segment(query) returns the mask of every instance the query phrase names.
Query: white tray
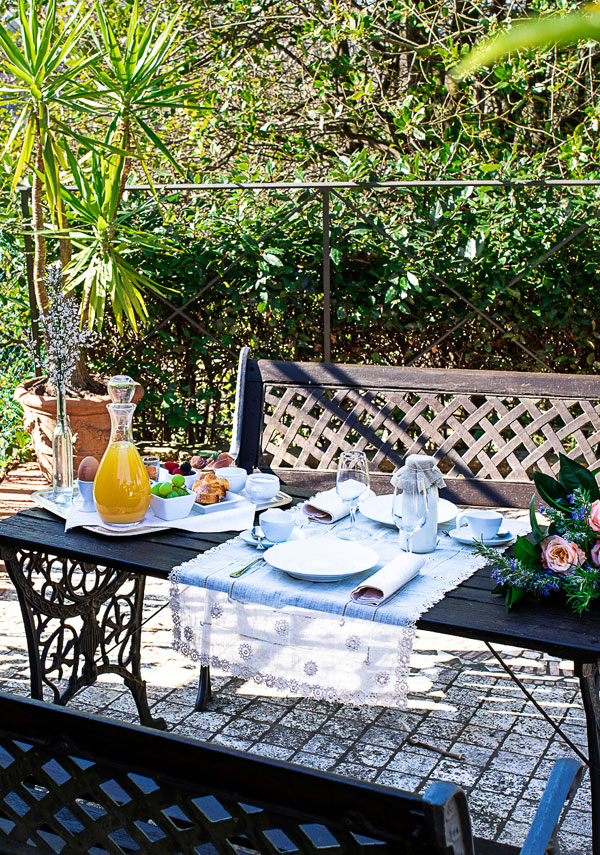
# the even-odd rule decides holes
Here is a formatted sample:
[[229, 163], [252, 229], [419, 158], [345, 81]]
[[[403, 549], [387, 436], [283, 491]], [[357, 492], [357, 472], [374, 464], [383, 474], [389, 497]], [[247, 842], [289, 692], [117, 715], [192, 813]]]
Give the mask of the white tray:
[[[256, 511], [258, 512], [272, 508], [280, 507], [291, 503], [293, 500], [291, 496], [280, 490], [272, 499], [267, 502], [257, 503], [256, 506]], [[252, 503], [252, 499], [247, 494], [245, 489], [239, 494]]]
[[[133, 529], [119, 530], [116, 529], [109, 531], [101, 527], [92, 525], [81, 527], [93, 533], [111, 537], [124, 537], [139, 536], [168, 530], [163, 526], [145, 526], [140, 530]], [[68, 515], [68, 507], [62, 504], [56, 503], [53, 499], [53, 489], [38, 490], [31, 494], [31, 499], [40, 506], [65, 520]], [[78, 496], [76, 488], [73, 495]]]

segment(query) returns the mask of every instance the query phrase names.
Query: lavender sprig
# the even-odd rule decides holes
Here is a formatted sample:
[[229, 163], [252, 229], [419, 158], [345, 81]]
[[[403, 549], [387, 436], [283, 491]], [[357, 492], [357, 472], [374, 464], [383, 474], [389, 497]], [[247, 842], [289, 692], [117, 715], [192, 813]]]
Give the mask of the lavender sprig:
[[476, 552], [488, 559], [493, 566], [491, 576], [503, 587], [510, 587], [521, 588], [536, 596], [547, 596], [559, 589], [562, 580], [558, 574], [546, 569], [525, 564], [517, 559], [500, 554], [496, 549], [486, 546], [481, 542], [474, 542], [473, 546]]
[[47, 268], [46, 285], [49, 301], [48, 309], [40, 313], [40, 321], [44, 334], [46, 353], [41, 359], [34, 358], [36, 365], [46, 373], [50, 383], [58, 393], [64, 395], [66, 387], [76, 368], [81, 352], [90, 345], [95, 338], [95, 333], [80, 326], [78, 302], [74, 298], [65, 294], [63, 287], [62, 266], [58, 261]]

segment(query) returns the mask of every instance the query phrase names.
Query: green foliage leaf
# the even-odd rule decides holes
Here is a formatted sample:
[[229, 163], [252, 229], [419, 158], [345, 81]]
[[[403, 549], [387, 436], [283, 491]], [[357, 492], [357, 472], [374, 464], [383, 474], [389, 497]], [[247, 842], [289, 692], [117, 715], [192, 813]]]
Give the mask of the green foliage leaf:
[[566, 510], [569, 506], [569, 502], [567, 498], [567, 491], [561, 483], [547, 474], [535, 470], [533, 474], [535, 485], [542, 499], [550, 506], [558, 510]]
[[536, 567], [540, 567], [541, 549], [539, 545], [533, 543], [525, 537], [518, 537], [513, 548], [514, 558], [526, 565]]
[[600, 498], [600, 490], [595, 476], [588, 468], [572, 460], [563, 454], [559, 455], [560, 463], [559, 482], [564, 487], [567, 494], [573, 493], [578, 488], [585, 490], [589, 493], [592, 502]]
[[537, 544], [545, 537], [538, 523], [536, 514], [535, 501], [535, 497], [533, 495], [530, 503], [529, 514], [530, 522], [532, 530], [531, 537], [534, 543]]

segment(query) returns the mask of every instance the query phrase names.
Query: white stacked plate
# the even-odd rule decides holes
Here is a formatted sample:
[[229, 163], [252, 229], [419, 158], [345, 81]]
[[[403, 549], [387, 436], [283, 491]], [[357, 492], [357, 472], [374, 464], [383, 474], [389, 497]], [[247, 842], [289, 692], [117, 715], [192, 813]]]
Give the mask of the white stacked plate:
[[[370, 497], [360, 502], [359, 507], [360, 513], [366, 517], [374, 521], [390, 527], [395, 527], [392, 515], [393, 494], [388, 494]], [[453, 503], [444, 499], [440, 499], [438, 505], [438, 525], [442, 525], [446, 526], [454, 521], [458, 512], [457, 506]]]

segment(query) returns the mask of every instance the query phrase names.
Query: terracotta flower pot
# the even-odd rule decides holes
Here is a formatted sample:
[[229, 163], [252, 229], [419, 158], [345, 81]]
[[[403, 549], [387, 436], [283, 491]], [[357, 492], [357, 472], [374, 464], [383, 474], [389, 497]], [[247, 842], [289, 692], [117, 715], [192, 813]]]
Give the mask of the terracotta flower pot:
[[[87, 456], [95, 456], [99, 461], [107, 446], [110, 436], [110, 418], [106, 408], [110, 400], [109, 395], [88, 394], [83, 398], [67, 398], [66, 408], [74, 438], [74, 460], [75, 478], [80, 461]], [[52, 482], [52, 436], [56, 421], [56, 397], [39, 395], [32, 391], [39, 383], [41, 378], [37, 377], [27, 381], [17, 387], [13, 397], [22, 405], [24, 412], [24, 429], [31, 435], [38, 464], [45, 478]], [[136, 384], [135, 403], [142, 398], [144, 391], [140, 384]]]

